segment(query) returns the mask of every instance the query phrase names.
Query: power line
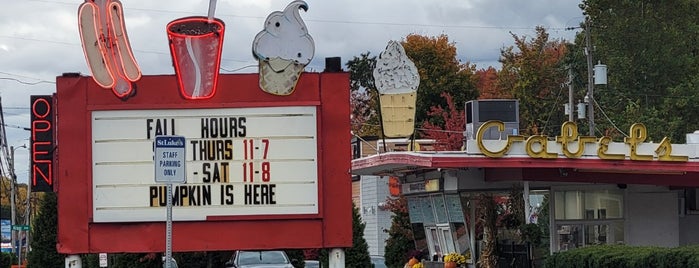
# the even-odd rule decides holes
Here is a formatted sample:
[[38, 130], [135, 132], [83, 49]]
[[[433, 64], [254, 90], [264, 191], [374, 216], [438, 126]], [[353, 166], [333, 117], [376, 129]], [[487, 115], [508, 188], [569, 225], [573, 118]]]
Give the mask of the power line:
[[2, 126], [15, 128], [22, 129], [27, 131], [31, 131], [31, 128], [19, 126], [17, 125], [15, 125], [3, 123]]
[[[64, 45], [75, 46], [82, 46], [82, 44], [48, 40], [33, 38], [22, 37], [14, 36], [0, 35], [0, 38], [18, 39], [28, 41], [40, 42], [45, 43], [51, 43]], [[135, 52], [150, 54], [169, 55], [171, 53], [167, 52], [148, 50], [136, 49], [131, 49]], [[249, 62], [244, 60], [239, 60], [227, 58], [221, 58], [222, 61], [245, 62]]]
[[252, 65], [248, 65], [234, 69], [228, 69], [221, 67], [220, 66], [220, 70], [222, 70], [228, 72], [234, 72], [242, 70], [247, 68], [256, 67], [259, 65], [255, 64], [250, 64]]
[[55, 84], [55, 82], [48, 81], [42, 80], [35, 82], [27, 82], [19, 79], [7, 77], [0, 77], [0, 80], [9, 80], [17, 82], [21, 84], [30, 85], [35, 85], [43, 83], [46, 83]]
[[617, 126], [607, 115], [602, 108], [593, 97], [592, 101], [593, 101], [595, 106], [600, 109], [601, 112], [610, 124], [620, 133], [626, 137], [628, 137], [628, 135]]
[[[398, 22], [365, 21], [340, 20], [321, 19], [304, 19], [304, 21], [309, 22], [344, 24], [373, 25], [396, 26], [427, 27], [450, 28], [475, 29], [488, 29], [511, 30], [531, 30], [536, 29], [536, 26], [490, 26], [468, 25], [455, 25], [433, 24], [404, 23]], [[125, 10], [133, 10], [159, 13], [180, 14], [199, 14], [196, 12], [155, 9], [137, 8], [124, 7]], [[266, 19], [266, 17], [228, 14], [218, 14], [218, 16], [262, 20]], [[70, 5], [72, 6], [76, 4], [71, 2], [66, 2], [43, 0], [25, 0], [27, 1]], [[577, 27], [543, 27], [548, 30], [571, 30]]]

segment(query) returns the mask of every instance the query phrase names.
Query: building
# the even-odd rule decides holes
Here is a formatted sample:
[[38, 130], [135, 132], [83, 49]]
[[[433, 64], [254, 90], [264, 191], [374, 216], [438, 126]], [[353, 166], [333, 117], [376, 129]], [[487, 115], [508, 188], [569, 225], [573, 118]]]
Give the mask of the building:
[[[391, 228], [392, 213], [386, 206], [386, 201], [390, 198], [397, 196], [400, 193], [391, 193], [390, 186], [391, 178], [387, 176], [376, 176], [372, 175], [362, 176], [356, 175], [352, 177], [352, 199], [358, 209], [365, 224], [364, 237], [369, 247], [369, 253], [373, 256], [384, 256], [385, 250], [385, 243], [389, 236], [387, 231]], [[353, 159], [362, 158], [379, 153], [409, 151], [409, 141], [405, 139], [392, 139], [386, 140], [375, 137], [354, 137], [352, 143]], [[417, 140], [416, 143], [429, 149], [432, 140]]]
[[[562, 125], [562, 135], [557, 137], [535, 136], [525, 137], [517, 134], [516, 129], [508, 129], [505, 121], [489, 119], [467, 133], [463, 151], [453, 152], [406, 151], [381, 153], [352, 160], [353, 175], [370, 176], [393, 176], [400, 179], [404, 196], [408, 197], [411, 221], [418, 240], [418, 248], [423, 247], [432, 255], [441, 255], [451, 252], [469, 253], [476, 257], [480, 243], [472, 219], [476, 219], [476, 209], [479, 195], [486, 192], [495, 196], [507, 193], [514, 188], [521, 189], [525, 197], [525, 210], [527, 221], [549, 221], [550, 251], [555, 252], [588, 245], [622, 243], [630, 245], [677, 246], [699, 243], [699, 231], [692, 227], [699, 223], [699, 200], [695, 192], [699, 184], [699, 144], [692, 143], [695, 134], [688, 134], [689, 144], [672, 144], [665, 138], [659, 143], [646, 140], [646, 128], [641, 124], [633, 124], [624, 142], [616, 142], [608, 137], [588, 137], [578, 135], [575, 123], [567, 122]], [[548, 196], [549, 218], [537, 218], [537, 203], [541, 204], [541, 196]]]

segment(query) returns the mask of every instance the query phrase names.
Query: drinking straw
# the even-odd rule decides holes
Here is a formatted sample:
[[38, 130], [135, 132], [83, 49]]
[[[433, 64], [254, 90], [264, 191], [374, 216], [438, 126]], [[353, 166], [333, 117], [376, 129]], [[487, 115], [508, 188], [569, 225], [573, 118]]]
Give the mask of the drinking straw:
[[208, 13], [208, 22], [211, 23], [213, 22], [215, 10], [216, 8], [216, 0], [210, 0], [209, 8]]

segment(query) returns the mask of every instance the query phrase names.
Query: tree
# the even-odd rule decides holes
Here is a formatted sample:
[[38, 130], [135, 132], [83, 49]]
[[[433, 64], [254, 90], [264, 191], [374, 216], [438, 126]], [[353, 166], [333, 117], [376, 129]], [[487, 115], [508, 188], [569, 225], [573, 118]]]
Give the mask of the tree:
[[429, 116], [427, 113], [431, 107], [447, 107], [446, 100], [441, 96], [441, 92], [446, 92], [454, 98], [454, 103], [461, 106], [467, 101], [476, 99], [478, 95], [476, 84], [475, 66], [468, 63], [462, 64], [458, 59], [454, 43], [450, 42], [447, 35], [431, 37], [409, 34], [402, 43], [408, 57], [416, 64], [420, 77], [420, 84], [418, 90], [418, 99], [416, 107], [416, 126], [422, 126], [424, 121], [429, 121], [434, 124], [441, 125], [443, 119], [437, 116]]
[[699, 129], [699, 117], [693, 116], [687, 116], [699, 111], [699, 93], [699, 79], [698, 75], [692, 80], [678, 85], [669, 89], [669, 93], [667, 97], [664, 101], [663, 109], [660, 117], [668, 119], [664, 135], [671, 136], [672, 142], [683, 141], [683, 137], [679, 134], [692, 133]]
[[28, 255], [28, 266], [33, 267], [63, 267], [65, 260], [64, 256], [58, 253], [56, 248], [57, 240], [57, 198], [55, 193], [46, 193], [41, 200], [40, 211], [32, 227], [30, 236], [32, 248]]
[[563, 119], [562, 104], [565, 102], [558, 102], [563, 98], [561, 85], [568, 79], [566, 69], [562, 66], [563, 58], [567, 51], [564, 43], [560, 41], [550, 41], [549, 36], [543, 27], [536, 27], [536, 37], [530, 40], [526, 36], [522, 37], [512, 34], [516, 45], [502, 49], [500, 60], [502, 68], [498, 76], [498, 83], [501, 88], [509, 89], [511, 95], [519, 100], [520, 124], [520, 133], [524, 135], [531, 135], [549, 133], [556, 134]]
[[364, 232], [366, 224], [362, 220], [361, 216], [357, 207], [353, 204], [353, 247], [345, 250], [345, 259], [346, 267], [350, 268], [354, 267], [358, 268], [371, 267], [371, 261], [368, 250], [368, 245], [364, 237]]
[[[688, 99], [697, 99], [699, 92], [695, 82], [699, 71], [699, 50], [696, 45], [699, 40], [699, 23], [696, 19], [696, 15], [699, 11], [699, 2], [691, 0], [663, 1], [622, 1], [586, 0], [580, 5], [587, 17], [588, 29], [594, 49], [593, 60], [602, 62], [609, 66], [608, 85], [595, 87], [595, 99], [601, 109], [596, 109], [596, 114], [604, 113], [595, 123], [599, 129], [619, 129], [626, 132], [632, 123], [644, 123], [648, 128], [649, 139], [657, 142], [664, 136], [668, 136], [674, 141], [684, 141], [684, 134], [699, 129], [699, 122], [693, 119], [693, 112], [687, 113], [686, 106], [678, 111], [675, 104]], [[575, 43], [581, 43], [582, 38], [578, 38]], [[579, 45], [578, 50], [582, 50], [584, 45]]]
[[407, 200], [401, 196], [400, 198], [387, 200], [387, 206], [393, 213], [391, 226], [388, 232], [389, 236], [386, 241], [385, 250], [385, 261], [388, 268], [402, 268], [407, 261], [411, 258], [410, 254], [415, 251], [415, 243], [407, 207]]
[[[149, 268], [162, 267], [162, 254], [158, 253], [126, 253], [122, 254], [117, 254], [113, 256], [110, 260], [110, 267], [115, 268]], [[178, 267], [187, 267], [185, 266], [180, 266], [178, 262]]]
[[351, 129], [353, 133], [359, 136], [379, 136], [381, 132], [378, 110], [378, 93], [374, 84], [373, 71], [376, 64], [376, 56], [370, 56], [370, 52], [366, 52], [357, 57], [356, 56], [345, 65], [349, 68], [350, 78], [350, 95], [351, 117]]
[[[358, 209], [352, 201], [353, 207], [352, 214], [353, 212], [353, 233], [352, 231], [353, 239], [353, 246], [350, 248], [345, 248], [345, 267], [350, 268], [362, 268], [371, 267], [371, 261], [368, 249], [368, 245], [363, 235], [365, 227]], [[322, 249], [319, 255], [320, 262], [323, 263], [323, 267], [329, 267], [329, 254], [327, 249]]]
[[478, 99], [508, 99], [512, 97], [510, 92], [500, 87], [498, 81], [498, 70], [491, 66], [486, 69], [482, 69], [475, 71], [478, 78], [477, 88], [480, 93]]
[[0, 177], [0, 210], [1, 208], [0, 218], [5, 219], [10, 219], [11, 212], [10, 197], [10, 192], [11, 186], [10, 188], [11, 180], [5, 177]]
[[[290, 249], [288, 250], [284, 250], [287, 255], [295, 268], [303, 268], [304, 266], [304, 262], [305, 258], [304, 255], [304, 251], [300, 249]], [[214, 267], [218, 267], [220, 266], [216, 266]]]
[[465, 129], [465, 124], [464, 111], [457, 108], [451, 96], [447, 92], [443, 92], [441, 95], [446, 101], [448, 106], [446, 110], [439, 106], [435, 107], [431, 107], [427, 115], [431, 117], [440, 117], [444, 123], [442, 126], [434, 124], [430, 121], [424, 121], [422, 127], [424, 133], [422, 136], [426, 138], [435, 140], [434, 148], [438, 151], [459, 151], [463, 145], [463, 133]]
[[483, 229], [483, 244], [480, 256], [478, 261], [479, 267], [489, 268], [493, 268], [497, 267], [498, 256], [496, 251], [497, 237], [496, 220], [497, 222], [498, 213], [497, 204], [492, 195], [488, 194], [481, 194], [478, 199], [478, 207], [477, 212], [478, 221], [482, 223]]

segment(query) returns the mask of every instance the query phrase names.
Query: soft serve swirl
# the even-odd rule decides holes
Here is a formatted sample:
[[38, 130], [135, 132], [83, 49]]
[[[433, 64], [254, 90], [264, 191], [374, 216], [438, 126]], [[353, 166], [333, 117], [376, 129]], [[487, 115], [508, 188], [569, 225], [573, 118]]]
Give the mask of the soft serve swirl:
[[270, 14], [266, 19], [264, 29], [256, 35], [253, 45], [253, 55], [259, 60], [268, 60], [278, 58], [294, 61], [298, 64], [307, 65], [312, 59], [314, 55], [314, 42], [307, 30], [306, 26], [299, 13], [299, 9], [308, 10], [308, 5], [303, 1], [294, 1], [287, 6], [283, 12], [277, 11]]

